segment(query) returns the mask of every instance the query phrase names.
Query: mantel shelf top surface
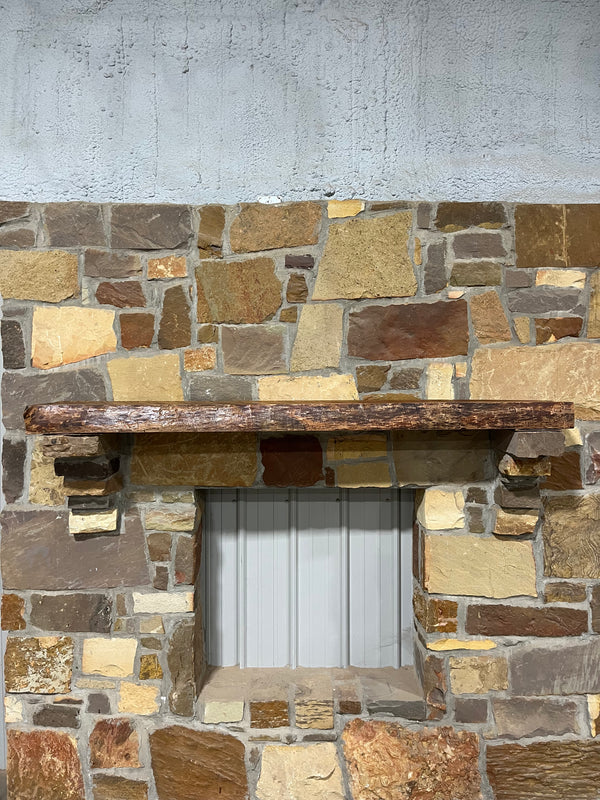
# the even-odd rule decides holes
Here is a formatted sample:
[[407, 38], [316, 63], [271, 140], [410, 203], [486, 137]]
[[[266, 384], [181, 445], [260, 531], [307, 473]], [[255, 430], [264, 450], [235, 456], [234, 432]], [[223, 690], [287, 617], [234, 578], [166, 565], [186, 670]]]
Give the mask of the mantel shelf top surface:
[[513, 430], [566, 429], [574, 426], [574, 405], [568, 402], [530, 401], [468, 401], [431, 400], [409, 402], [325, 401], [220, 403], [174, 402], [108, 402], [88, 403], [64, 402], [28, 406], [24, 415], [27, 432], [41, 434], [154, 433], [194, 432], [217, 433], [248, 432], [351, 432], [397, 430]]

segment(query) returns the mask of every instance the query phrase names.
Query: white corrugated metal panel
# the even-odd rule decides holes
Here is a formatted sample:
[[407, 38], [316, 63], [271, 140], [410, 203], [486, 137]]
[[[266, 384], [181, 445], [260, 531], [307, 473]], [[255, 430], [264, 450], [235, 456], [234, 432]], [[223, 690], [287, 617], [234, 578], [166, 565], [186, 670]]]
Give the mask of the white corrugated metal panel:
[[216, 665], [267, 666], [398, 666], [412, 662], [412, 493], [395, 490], [362, 489], [344, 490], [333, 489], [261, 490], [211, 490], [207, 492], [203, 564], [204, 606], [209, 662]]

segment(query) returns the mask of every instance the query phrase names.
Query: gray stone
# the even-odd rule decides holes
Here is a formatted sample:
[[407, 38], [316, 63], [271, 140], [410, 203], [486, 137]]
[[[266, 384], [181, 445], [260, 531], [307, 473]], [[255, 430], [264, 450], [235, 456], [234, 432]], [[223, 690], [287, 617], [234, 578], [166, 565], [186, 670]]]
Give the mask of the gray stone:
[[460, 233], [454, 236], [454, 249], [455, 257], [459, 259], [471, 259], [500, 258], [504, 257], [506, 253], [500, 233], [482, 232], [470, 233]]
[[92, 537], [77, 540], [68, 533], [68, 515], [66, 511], [43, 510], [39, 511], [4, 511], [1, 517], [2, 529], [2, 548], [1, 552], [2, 576], [5, 589], [24, 589], [52, 591], [106, 588], [126, 586], [150, 586], [150, 581], [145, 554], [144, 534], [138, 514], [125, 514], [123, 534], [119, 535]]
[[379, 701], [367, 701], [367, 707], [368, 713], [372, 715], [377, 715], [388, 714], [396, 717], [419, 721], [424, 721], [427, 717], [427, 706], [424, 700], [406, 701], [383, 700]]
[[29, 214], [29, 204], [25, 202], [5, 201], [0, 201], [0, 225], [10, 221], [23, 218]]
[[431, 225], [432, 203], [420, 203], [417, 207], [417, 212], [416, 217], [417, 227], [421, 229], [429, 229]]
[[446, 249], [446, 245], [445, 241], [431, 243], [427, 248], [424, 266], [424, 287], [426, 294], [431, 294], [439, 292], [446, 287], [447, 283], [446, 267], [445, 263]]
[[450, 279], [450, 284], [454, 286], [475, 286], [498, 285], [502, 283], [502, 266], [500, 263], [491, 261], [467, 261], [463, 262], [455, 262], [452, 268]]
[[461, 723], [478, 724], [487, 722], [488, 710], [488, 703], [487, 699], [481, 698], [457, 698], [455, 700], [455, 721]]
[[24, 429], [23, 414], [26, 406], [33, 404], [67, 401], [101, 401], [106, 399], [106, 389], [104, 380], [100, 373], [91, 369], [81, 369], [62, 372], [53, 372], [34, 375], [24, 375], [20, 373], [6, 373], [2, 379], [2, 402], [4, 423], [7, 429], [20, 430]]
[[574, 311], [581, 299], [581, 293], [575, 289], [567, 289], [539, 286], [534, 288], [511, 291], [508, 294], [508, 304], [510, 311], [531, 314], [535, 314], [558, 311]]
[[193, 717], [194, 713], [195, 688], [194, 649], [194, 622], [186, 620], [180, 623], [175, 629], [170, 640], [167, 659], [171, 680], [171, 690], [169, 694], [169, 705], [172, 712], [178, 716]]
[[250, 379], [236, 376], [213, 376], [191, 375], [189, 380], [190, 388], [190, 400], [195, 401], [220, 402], [247, 400], [252, 400], [252, 383]]
[[33, 717], [33, 724], [43, 727], [78, 728], [80, 723], [80, 710], [77, 706], [56, 704], [45, 705], [34, 712]]
[[108, 596], [101, 594], [78, 594], [48, 595], [33, 594], [31, 598], [31, 607], [30, 620], [32, 625], [44, 631], [110, 633], [112, 618], [112, 601]]
[[107, 246], [102, 216], [102, 207], [96, 204], [73, 202], [52, 203], [45, 206], [44, 213], [44, 218], [50, 245], [63, 247], [94, 246]]
[[111, 713], [111, 706], [108, 697], [102, 693], [90, 693], [88, 697], [87, 712], [93, 714], [107, 715]]
[[172, 249], [184, 247], [193, 233], [189, 207], [182, 205], [118, 204], [112, 206], [111, 224], [112, 228], [111, 246], [115, 248], [149, 250]]
[[508, 453], [516, 458], [538, 458], [542, 456], [561, 456], [565, 449], [564, 436], [561, 431], [549, 431], [514, 431], [493, 434], [492, 441], [497, 450]]
[[24, 486], [24, 468], [26, 453], [26, 442], [19, 440], [13, 441], [6, 438], [3, 443], [2, 454], [2, 486], [6, 503], [14, 503], [22, 494]]
[[541, 501], [537, 484], [531, 487], [510, 489], [501, 484], [495, 489], [494, 502], [503, 508], [528, 509], [539, 509], [541, 506]]
[[497, 736], [509, 739], [517, 739], [530, 737], [556, 736], [570, 733], [575, 734], [579, 733], [577, 722], [577, 705], [573, 702], [567, 702], [546, 698], [542, 699], [536, 698], [512, 697], [510, 698], [494, 698], [492, 704], [496, 727]]
[[600, 671], [597, 666], [600, 661], [600, 639], [592, 639], [579, 643], [566, 645], [562, 642], [558, 648], [527, 646], [520, 648], [512, 648], [509, 656], [510, 682], [511, 692], [520, 695], [549, 695], [594, 694], [600, 693]]
[[256, 375], [281, 373], [286, 371], [286, 364], [284, 350], [284, 327], [280, 325], [249, 325], [245, 326], [223, 326], [221, 336], [223, 355], [223, 368], [225, 372], [233, 374]]
[[527, 288], [532, 286], [533, 282], [534, 274], [523, 269], [505, 269], [505, 285], [507, 289]]
[[84, 265], [84, 275], [91, 277], [124, 278], [139, 274], [142, 270], [141, 264], [139, 256], [115, 252], [91, 249], [85, 252]]
[[4, 366], [5, 369], [21, 369], [25, 367], [25, 349], [22, 328], [20, 322], [14, 319], [2, 319], [1, 326], [2, 350]]

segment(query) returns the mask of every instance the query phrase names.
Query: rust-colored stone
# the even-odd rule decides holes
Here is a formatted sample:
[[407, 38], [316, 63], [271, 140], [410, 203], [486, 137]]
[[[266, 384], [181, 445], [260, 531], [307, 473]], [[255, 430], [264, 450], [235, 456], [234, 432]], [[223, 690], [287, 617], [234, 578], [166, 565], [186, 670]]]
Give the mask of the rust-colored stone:
[[286, 292], [286, 301], [289, 303], [305, 303], [308, 296], [308, 289], [305, 276], [301, 274], [292, 274], [288, 281]]
[[172, 255], [148, 260], [148, 280], [159, 279], [165, 279], [181, 277], [186, 277], [187, 273], [187, 264], [185, 256], [177, 256]]
[[415, 800], [419, 798], [437, 800], [480, 800], [479, 745], [477, 733], [462, 731], [458, 732], [448, 727], [411, 731], [398, 725], [376, 721], [354, 719], [346, 727], [343, 734], [344, 754], [348, 768], [354, 800], [371, 800], [375, 797], [391, 800]]
[[264, 468], [263, 481], [265, 485], [282, 487], [291, 486], [303, 487], [312, 486], [323, 479], [323, 456], [320, 442], [316, 436], [302, 435], [266, 438], [261, 440], [260, 445], [262, 461]]
[[553, 456], [550, 458], [551, 468], [551, 474], [541, 483], [541, 488], [548, 490], [558, 491], [575, 490], [583, 488], [582, 478], [581, 474], [580, 451], [579, 450], [568, 451], [559, 456]]
[[285, 727], [289, 725], [289, 717], [287, 701], [279, 700], [273, 701], [254, 701], [250, 703], [251, 728], [272, 728]]
[[156, 654], [143, 654], [140, 659], [140, 667], [139, 676], [140, 680], [161, 680], [164, 675]]
[[254, 258], [236, 262], [205, 261], [195, 270], [198, 290], [198, 323], [260, 323], [273, 316], [281, 304], [282, 283], [275, 275], [275, 268], [273, 260], [269, 258]]
[[587, 611], [579, 609], [547, 606], [542, 608], [487, 604], [467, 607], [466, 630], [468, 634], [494, 636], [540, 636], [544, 637], [577, 636], [588, 631]]
[[230, 236], [232, 252], [253, 252], [288, 247], [295, 247], [317, 243], [323, 208], [319, 204], [308, 202], [297, 202], [280, 205], [270, 205], [258, 203], [242, 204], [240, 212], [231, 225]]
[[128, 719], [107, 719], [97, 722], [89, 738], [90, 756], [91, 768], [112, 768], [139, 767], [139, 736]]
[[154, 315], [150, 313], [137, 313], [124, 313], [119, 315], [120, 326], [121, 330], [121, 343], [124, 348], [129, 350], [144, 347], [150, 347], [154, 334], [154, 328], [155, 322]]
[[13, 800], [70, 800], [84, 800], [85, 794], [81, 767], [75, 740], [68, 734], [56, 731], [42, 730], [28, 732], [11, 729], [8, 733], [8, 753], [7, 770], [8, 796]]
[[181, 286], [175, 286], [165, 290], [158, 335], [158, 344], [160, 349], [173, 349], [190, 346], [191, 342], [191, 327], [189, 293]]
[[358, 312], [351, 313], [348, 337], [348, 355], [373, 360], [403, 360], [415, 358], [435, 358], [467, 354], [469, 340], [467, 306], [463, 299], [451, 302], [415, 303], [386, 306], [369, 306]]
[[560, 317], [551, 319], [543, 318], [535, 318], [535, 323], [536, 345], [554, 342], [559, 339], [570, 337], [578, 337], [581, 332], [583, 321], [580, 317]]
[[7, 631], [13, 631], [25, 629], [26, 623], [24, 618], [25, 606], [24, 599], [18, 595], [6, 593], [2, 595], [1, 608], [1, 629]]
[[415, 589], [413, 596], [413, 605], [415, 616], [427, 633], [457, 632], [457, 615], [458, 605], [455, 601], [433, 598], [422, 593], [419, 589]]
[[156, 730], [150, 737], [150, 746], [153, 771], [159, 800], [194, 800], [198, 798], [218, 798], [222, 800], [247, 800], [247, 782], [243, 743], [232, 736], [214, 731], [198, 731], [176, 726]]
[[136, 281], [121, 281], [123, 282], [112, 283], [106, 282], [100, 283], [96, 291], [96, 300], [101, 304], [116, 306], [120, 308], [133, 307], [146, 307], [146, 300], [140, 283]]

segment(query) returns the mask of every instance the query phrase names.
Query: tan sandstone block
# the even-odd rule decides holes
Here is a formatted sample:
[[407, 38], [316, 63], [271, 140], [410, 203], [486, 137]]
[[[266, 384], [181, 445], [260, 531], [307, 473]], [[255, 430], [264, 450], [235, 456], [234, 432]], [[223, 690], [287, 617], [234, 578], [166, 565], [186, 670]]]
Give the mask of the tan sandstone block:
[[295, 704], [295, 711], [296, 727], [304, 729], [332, 729], [334, 726], [333, 701], [305, 700], [297, 700]]
[[193, 599], [193, 592], [189, 591], [179, 592], [133, 593], [134, 614], [155, 614], [178, 613], [185, 613], [192, 612], [194, 608]]
[[452, 363], [443, 363], [433, 362], [428, 365], [426, 372], [426, 399], [454, 399], [453, 375], [454, 367]]
[[244, 712], [244, 701], [210, 701], [205, 703], [204, 709], [203, 720], [204, 724], [213, 724], [239, 722], [242, 720]]
[[77, 534], [86, 534], [115, 531], [117, 527], [118, 513], [116, 508], [112, 510], [88, 514], [76, 514], [71, 511], [69, 513], [69, 532], [74, 535]]
[[160, 693], [159, 687], [151, 685], [145, 685], [141, 686], [130, 682], [122, 682], [119, 689], [118, 708], [120, 713], [128, 714], [151, 715], [158, 712], [160, 707], [159, 701]]
[[233, 252], [249, 252], [307, 245], [317, 243], [323, 208], [318, 203], [308, 202], [295, 202], [275, 205], [256, 203], [242, 203], [240, 212], [232, 222], [230, 232], [230, 244]]
[[587, 338], [600, 338], [600, 269], [597, 269], [592, 275], [590, 282], [590, 286], [591, 290], [587, 329]]
[[196, 517], [196, 507], [193, 506], [175, 511], [168, 511], [156, 510], [148, 511], [145, 516], [144, 526], [146, 530], [174, 532], [190, 532], [194, 530]]
[[161, 616], [153, 616], [146, 618], [142, 618], [140, 621], [140, 633], [145, 634], [164, 634], [165, 632], [163, 621]]
[[337, 437], [333, 436], [328, 439], [327, 448], [327, 459], [330, 461], [335, 461], [378, 458], [385, 458], [387, 455], [387, 435], [375, 433], [373, 434], [365, 434], [357, 436], [341, 437]]
[[455, 650], [475, 650], [479, 651], [488, 650], [496, 648], [496, 643], [488, 639], [484, 639], [480, 640], [476, 639], [463, 640], [452, 638], [445, 638], [427, 642], [427, 649], [440, 652]]
[[571, 287], [583, 289], [585, 285], [586, 273], [582, 271], [570, 269], [541, 269], [536, 272], [535, 286], [544, 285], [559, 287]]
[[520, 541], [502, 540], [471, 535], [428, 535], [425, 540], [424, 564], [425, 568], [425, 587], [430, 593], [469, 596], [477, 596], [501, 598], [523, 595], [536, 597], [536, 570], [531, 541]]
[[567, 448], [573, 446], [581, 446], [583, 443], [581, 431], [576, 427], [575, 428], [567, 429], [563, 430], [564, 441]]
[[291, 371], [297, 372], [322, 369], [328, 367], [338, 367], [340, 358], [343, 334], [343, 307], [338, 304], [332, 304], [307, 305], [303, 306], [301, 312], [291, 357]]
[[455, 374], [457, 378], [462, 378], [466, 377], [468, 369], [468, 363], [465, 361], [455, 363]]
[[358, 400], [358, 392], [352, 375], [343, 374], [343, 375], [293, 377], [289, 376], [270, 376], [259, 379], [258, 385], [259, 401], [316, 401], [339, 400]]
[[29, 494], [29, 503], [36, 505], [62, 505], [65, 499], [64, 478], [55, 474], [54, 467], [54, 457], [48, 455], [44, 448], [43, 436], [35, 440], [31, 463]]
[[181, 277], [187, 276], [186, 260], [185, 256], [175, 256], [171, 255], [166, 257], [150, 259], [148, 261], [148, 279], [163, 279]]
[[137, 639], [113, 638], [88, 638], [83, 640], [82, 671], [87, 674], [93, 674], [111, 677], [126, 677], [132, 675], [134, 671], [134, 664], [137, 647]]
[[117, 341], [114, 329], [115, 311], [68, 306], [58, 307], [43, 306], [34, 308], [32, 328], [32, 367], [46, 369], [77, 362], [116, 350]]
[[508, 671], [506, 659], [501, 658], [472, 656], [474, 657], [450, 657], [450, 676], [452, 691], [457, 694], [482, 694], [491, 691], [508, 689]]
[[335, 218], [354, 217], [363, 211], [365, 207], [365, 203], [363, 200], [355, 199], [349, 199], [345, 200], [329, 200], [327, 207], [327, 212], [328, 218]]
[[256, 793], [257, 800], [297, 800], [341, 800], [345, 797], [335, 744], [327, 742], [312, 744], [308, 747], [284, 745], [267, 745], [263, 751], [260, 777], [258, 781]]
[[23, 705], [21, 699], [8, 695], [4, 699], [4, 720], [5, 724], [9, 724], [21, 722], [23, 719]]
[[514, 326], [517, 337], [521, 343], [526, 344], [530, 342], [531, 336], [531, 321], [529, 317], [514, 317]]
[[479, 348], [475, 351], [472, 362], [471, 384], [471, 398], [479, 400], [538, 400], [571, 401], [576, 404], [578, 417], [586, 419], [600, 419], [600, 343], [585, 343], [581, 342], [559, 343], [538, 347]]
[[328, 237], [320, 263], [312, 299], [317, 300], [412, 296], [416, 294], [417, 285], [408, 246], [412, 222], [412, 211], [407, 211], [379, 218], [352, 220], [330, 226]]
[[112, 359], [107, 366], [113, 390], [113, 401], [175, 401], [184, 399], [181, 381], [179, 356], [175, 352], [146, 358], [135, 357], [119, 359]]
[[508, 341], [512, 340], [512, 334], [508, 320], [498, 293], [492, 290], [472, 297], [470, 305], [472, 322], [475, 334], [480, 343], [485, 344]]
[[424, 491], [422, 499], [417, 510], [417, 518], [423, 527], [429, 530], [446, 530], [463, 528], [465, 523], [464, 508], [464, 497], [462, 491], [449, 491], [430, 488]]
[[45, 252], [35, 251], [1, 250], [0, 255], [0, 293], [4, 299], [11, 298], [25, 300], [35, 300], [45, 302], [59, 302], [79, 294], [78, 269], [77, 255], [58, 250]]
[[343, 463], [338, 465], [336, 469], [336, 485], [343, 488], [377, 487], [386, 488], [392, 485], [388, 461], [367, 461], [360, 463]]

